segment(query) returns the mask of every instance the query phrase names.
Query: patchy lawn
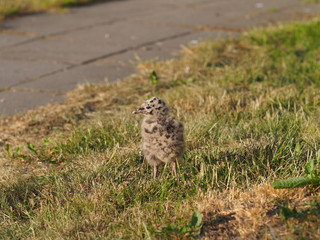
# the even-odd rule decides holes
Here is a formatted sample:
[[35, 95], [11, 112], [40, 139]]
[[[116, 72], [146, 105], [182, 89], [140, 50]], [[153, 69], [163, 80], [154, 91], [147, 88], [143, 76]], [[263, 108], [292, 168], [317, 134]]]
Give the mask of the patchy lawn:
[[[180, 58], [166, 61], [139, 63], [140, 73], [118, 83], [103, 85], [87, 85], [70, 93], [68, 102], [55, 104], [5, 119], [0, 122], [2, 154], [2, 172], [0, 192], [0, 239], [184, 239], [194, 237], [209, 239], [319, 239], [320, 210], [319, 189], [308, 187], [290, 190], [274, 190], [270, 184], [276, 179], [303, 175], [304, 166], [309, 160], [320, 161], [320, 44], [320, 21], [316, 19], [308, 22], [285, 25], [252, 31], [237, 39], [227, 39], [215, 42], [205, 42], [197, 46], [186, 48]], [[185, 124], [187, 148], [179, 167], [180, 181], [175, 180], [168, 168], [160, 168], [160, 176], [154, 181], [151, 177], [151, 168], [144, 163], [140, 151], [139, 118], [130, 113], [144, 100], [155, 95], [169, 102], [173, 114]], [[197, 209], [202, 216], [202, 229], [193, 229], [191, 217]]]

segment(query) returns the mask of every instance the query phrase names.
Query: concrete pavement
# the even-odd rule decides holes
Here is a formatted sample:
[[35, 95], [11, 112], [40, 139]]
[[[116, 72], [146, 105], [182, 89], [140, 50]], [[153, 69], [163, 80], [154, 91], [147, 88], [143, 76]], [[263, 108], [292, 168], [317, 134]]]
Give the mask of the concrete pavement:
[[87, 83], [104, 83], [107, 79], [112, 82], [122, 79], [135, 71], [132, 61], [138, 56], [143, 60], [154, 59], [164, 59], [173, 57], [182, 45], [192, 44], [210, 38], [216, 38], [239, 34], [244, 30], [257, 26], [262, 26], [280, 21], [286, 21], [297, 20], [320, 14], [320, 4], [305, 4], [300, 0], [166, 0], [119, 0], [68, 9], [67, 13], [40, 13], [12, 19], [0, 23], [0, 115], [5, 116], [11, 115], [53, 102], [63, 101], [66, 92], [75, 88], [80, 84]]

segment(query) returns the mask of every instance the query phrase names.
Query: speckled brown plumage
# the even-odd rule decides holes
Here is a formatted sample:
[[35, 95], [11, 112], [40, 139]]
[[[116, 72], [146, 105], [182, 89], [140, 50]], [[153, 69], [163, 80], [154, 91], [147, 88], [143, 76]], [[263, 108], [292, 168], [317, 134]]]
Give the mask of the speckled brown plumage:
[[153, 168], [153, 176], [156, 177], [157, 171], [157, 166], [162, 163], [172, 163], [172, 168], [175, 175], [176, 175], [176, 167], [178, 159], [182, 156], [184, 149], [184, 137], [183, 133], [184, 129], [182, 124], [174, 118], [169, 115], [169, 109], [166, 103], [161, 99], [157, 97], [153, 97], [142, 104], [138, 109], [133, 112], [135, 114], [143, 114], [144, 118], [141, 125], [142, 142], [142, 149], [147, 161]]

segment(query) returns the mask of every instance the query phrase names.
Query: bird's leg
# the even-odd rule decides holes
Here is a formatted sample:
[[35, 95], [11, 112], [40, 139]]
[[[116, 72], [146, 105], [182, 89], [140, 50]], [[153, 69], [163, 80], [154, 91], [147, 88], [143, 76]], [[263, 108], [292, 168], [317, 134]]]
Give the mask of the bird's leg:
[[180, 178], [178, 174], [177, 173], [177, 168], [178, 166], [179, 168], [178, 163], [176, 159], [173, 163], [172, 161], [172, 169], [177, 181], [180, 182]]
[[153, 177], [155, 180], [157, 173], [157, 167], [155, 164], [153, 167]]
[[175, 176], [176, 178], [177, 176], [177, 162], [175, 159], [172, 163], [172, 169]]

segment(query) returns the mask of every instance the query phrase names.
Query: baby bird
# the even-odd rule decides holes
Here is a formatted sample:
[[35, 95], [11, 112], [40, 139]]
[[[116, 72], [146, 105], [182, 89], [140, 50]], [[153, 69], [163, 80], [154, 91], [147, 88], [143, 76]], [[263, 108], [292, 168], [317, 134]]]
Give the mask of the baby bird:
[[136, 110], [132, 114], [143, 114], [144, 118], [141, 125], [142, 142], [142, 149], [147, 161], [153, 168], [153, 177], [156, 178], [157, 172], [157, 166], [162, 163], [171, 163], [174, 175], [177, 176], [177, 160], [182, 157], [185, 145], [184, 142], [184, 128], [182, 124], [174, 118], [169, 116], [169, 109], [167, 104], [161, 99], [157, 97], [153, 97], [145, 102]]

